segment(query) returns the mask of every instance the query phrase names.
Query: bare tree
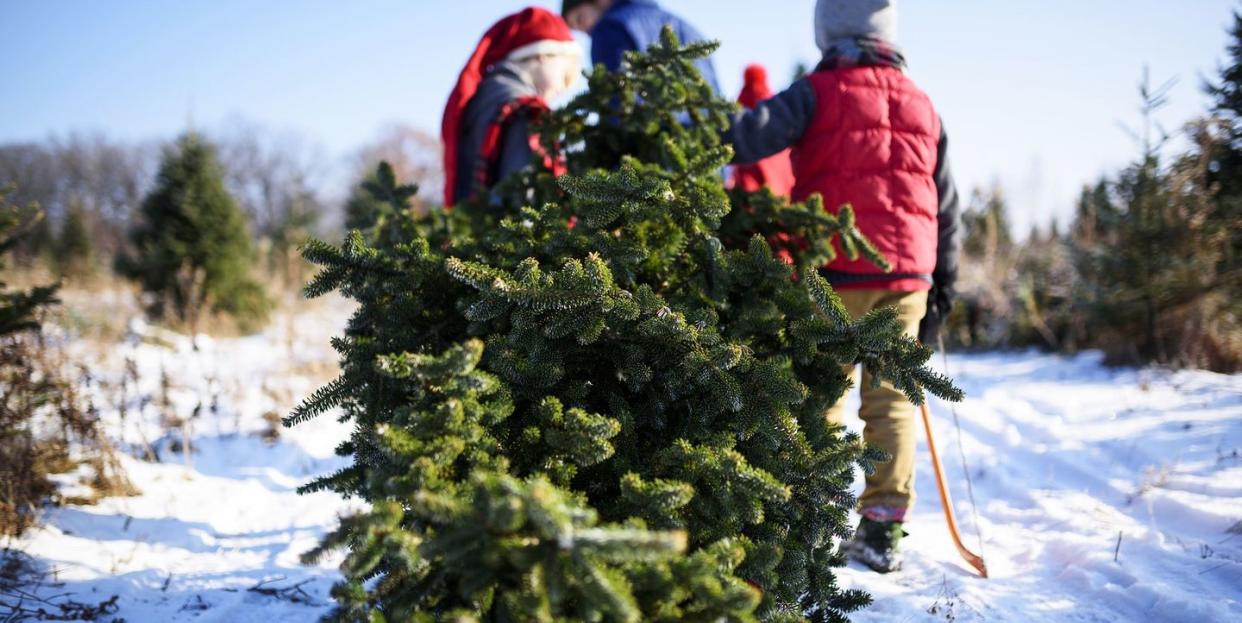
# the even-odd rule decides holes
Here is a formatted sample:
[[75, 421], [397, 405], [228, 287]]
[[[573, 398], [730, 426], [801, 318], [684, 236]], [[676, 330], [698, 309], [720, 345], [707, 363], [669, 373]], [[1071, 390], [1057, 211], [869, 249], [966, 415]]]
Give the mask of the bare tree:
[[287, 237], [291, 229], [308, 229], [317, 222], [325, 209], [319, 182], [327, 177], [326, 161], [321, 151], [296, 134], [285, 132], [273, 132], [247, 120], [233, 119], [224, 131], [213, 134], [213, 142], [218, 145], [221, 160], [226, 169], [226, 183], [231, 193], [250, 217], [256, 235], [276, 242]]
[[[57, 229], [72, 205], [83, 211], [89, 234], [97, 250], [113, 254], [120, 248], [134, 211], [153, 178], [156, 150], [154, 144], [128, 144], [113, 142], [101, 135], [71, 134], [65, 137], [53, 137], [42, 143], [17, 143], [0, 146], [0, 185], [12, 185], [17, 188], [12, 197], [23, 204], [37, 203], [45, 213], [48, 231]], [[22, 251], [28, 254], [45, 252], [50, 240], [36, 236], [23, 245]]]

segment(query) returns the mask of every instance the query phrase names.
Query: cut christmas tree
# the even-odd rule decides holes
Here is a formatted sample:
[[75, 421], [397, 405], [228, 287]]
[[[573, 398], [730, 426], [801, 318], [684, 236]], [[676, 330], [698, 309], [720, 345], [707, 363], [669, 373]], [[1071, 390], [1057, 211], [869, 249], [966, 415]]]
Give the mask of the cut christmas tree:
[[[823, 412], [848, 389], [841, 365], [860, 362], [920, 402], [924, 391], [953, 400], [960, 392], [924, 365], [931, 353], [902, 334], [891, 309], [852, 320], [816, 269], [839, 249], [884, 263], [854, 227], [849, 206], [829, 214], [818, 199], [791, 205], [768, 194], [728, 194], [719, 173], [731, 154], [720, 138], [734, 104], [718, 99], [692, 66], [713, 44], [680, 45], [668, 31], [646, 55], [631, 55], [616, 74], [598, 68], [589, 75], [589, 89], [540, 124], [544, 148], [564, 155], [569, 173], [556, 179], [541, 163], [450, 212], [416, 218], [407, 205], [414, 187], [400, 185], [385, 165], [366, 189], [386, 207], [372, 228], [352, 232], [341, 247], [312, 241], [304, 254], [322, 269], [306, 290], [311, 297], [337, 290], [359, 304], [343, 335], [332, 342], [341, 355], [342, 376], [310, 397], [286, 419], [289, 426], [335, 409], [355, 427], [337, 451], [355, 460], [349, 468], [303, 487], [309, 491], [329, 489], [370, 502], [370, 510], [347, 520], [308, 559], [335, 548], [348, 549], [332, 621], [837, 621], [868, 602], [864, 592], [839, 588], [832, 569], [842, 561], [836, 546], [847, 534], [854, 468], [883, 458], [853, 435], [827, 427]], [[788, 241], [787, 261], [775, 256], [767, 237]]]

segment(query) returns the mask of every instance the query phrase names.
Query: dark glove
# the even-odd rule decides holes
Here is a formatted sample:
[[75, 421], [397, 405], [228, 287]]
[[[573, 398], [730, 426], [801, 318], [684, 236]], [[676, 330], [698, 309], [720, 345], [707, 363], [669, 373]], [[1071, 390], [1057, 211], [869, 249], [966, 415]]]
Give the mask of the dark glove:
[[938, 341], [942, 325], [947, 319], [953, 306], [954, 293], [951, 287], [936, 285], [929, 292], [926, 312], [920, 323], [918, 335], [919, 342], [933, 349]]

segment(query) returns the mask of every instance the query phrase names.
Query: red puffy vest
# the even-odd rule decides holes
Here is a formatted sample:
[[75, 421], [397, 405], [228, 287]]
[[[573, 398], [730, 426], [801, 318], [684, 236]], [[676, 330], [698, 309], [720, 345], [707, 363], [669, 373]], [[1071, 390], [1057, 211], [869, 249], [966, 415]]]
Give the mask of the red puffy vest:
[[873, 242], [894, 267], [889, 277], [865, 259], [848, 261], [837, 242], [838, 258], [825, 267], [830, 271], [860, 275], [877, 275], [877, 280], [844, 280], [833, 285], [838, 289], [879, 289], [893, 291], [927, 290], [931, 283], [915, 275], [930, 275], [936, 266], [939, 198], [934, 180], [941, 128], [939, 118], [928, 96], [899, 69], [888, 67], [855, 67], [815, 72], [808, 77], [817, 96], [817, 108], [812, 122], [791, 153], [796, 183], [791, 197], [799, 202], [816, 192], [823, 196], [826, 209], [834, 214], [845, 203], [853, 205], [859, 230]]

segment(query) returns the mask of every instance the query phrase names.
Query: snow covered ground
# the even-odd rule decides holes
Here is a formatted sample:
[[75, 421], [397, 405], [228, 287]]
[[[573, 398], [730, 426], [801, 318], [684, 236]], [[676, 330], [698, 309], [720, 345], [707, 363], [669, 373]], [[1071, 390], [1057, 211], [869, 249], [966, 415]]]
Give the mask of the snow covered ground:
[[[343, 467], [348, 461], [334, 455], [334, 446], [348, 435], [348, 428], [329, 414], [291, 430], [281, 430], [276, 441], [263, 438], [298, 401], [336, 374], [336, 355], [327, 340], [340, 332], [350, 309], [343, 301], [328, 299], [292, 315], [281, 314], [263, 334], [233, 339], [190, 339], [130, 320], [126, 338], [121, 344], [72, 343], [73, 358], [90, 363], [94, 377], [87, 387], [118, 445], [130, 451], [121, 457], [129, 478], [142, 493], [136, 497], [109, 498], [96, 505], [50, 509], [43, 528], [30, 533], [15, 547], [37, 558], [53, 576], [40, 595], [65, 595], [79, 603], [95, 604], [119, 594], [115, 616], [129, 623], [161, 621], [311, 621], [330, 606], [329, 588], [336, 579], [335, 561], [311, 568], [300, 566], [298, 555], [315, 545], [350, 506], [331, 492], [300, 496], [294, 490], [313, 476]], [[139, 459], [144, 453], [159, 455], [159, 463]], [[187, 438], [193, 453], [181, 452]]]
[[957, 407], [963, 445], [972, 476], [983, 538], [979, 549], [950, 408], [945, 403], [932, 403], [933, 424], [965, 543], [986, 559], [991, 579], [980, 579], [958, 556], [947, 531], [926, 449], [920, 445], [914, 516], [907, 521], [906, 568], [889, 576], [877, 576], [854, 563], [844, 572], [850, 584], [870, 591], [876, 602], [855, 621], [914, 621], [935, 619], [965, 621], [1242, 621], [1242, 375], [1104, 368], [1093, 354], [1069, 358], [1035, 353], [950, 356], [947, 367], [969, 397]]
[[[1067, 358], [1030, 352], [951, 356], [948, 369], [970, 396], [957, 409], [977, 502], [990, 579], [981, 579], [959, 559], [947, 534], [925, 448], [919, 448], [918, 501], [908, 528], [906, 569], [884, 577], [855, 566], [842, 570], [845, 583], [871, 591], [877, 602], [855, 621], [1242, 621], [1242, 375], [1103, 368], [1093, 354]], [[334, 354], [326, 344], [349, 312], [343, 301], [330, 301], [279, 320], [261, 336], [192, 342], [133, 322], [123, 344], [75, 344], [75, 352], [96, 370], [90, 389], [116, 441], [134, 453], [155, 452], [160, 463], [124, 457], [124, 467], [142, 495], [48, 511], [45, 525], [12, 545], [36, 558], [52, 576], [39, 594], [95, 604], [118, 594], [116, 617], [131, 623], [162, 621], [311, 621], [329, 607], [335, 560], [307, 569], [297, 560], [350, 506], [329, 493], [297, 496], [296, 485], [344, 464], [331, 450], [347, 431], [329, 415], [283, 433], [276, 441], [262, 439], [272, 414], [281, 414], [334, 373]], [[978, 549], [951, 411], [946, 404], [932, 403], [934, 426], [967, 546]], [[179, 452], [186, 438], [195, 452]]]

